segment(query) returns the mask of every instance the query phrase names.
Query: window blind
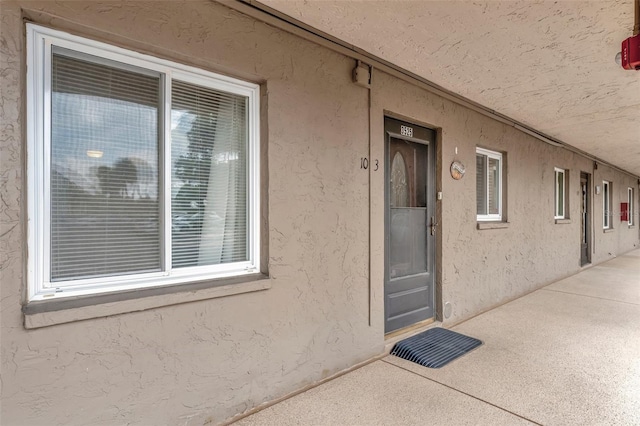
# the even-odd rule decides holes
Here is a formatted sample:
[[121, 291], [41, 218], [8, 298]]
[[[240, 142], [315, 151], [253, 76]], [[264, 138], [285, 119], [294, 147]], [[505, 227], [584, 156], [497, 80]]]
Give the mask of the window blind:
[[499, 199], [500, 195], [499, 191], [500, 177], [500, 161], [496, 159], [488, 157], [488, 189], [489, 191], [488, 196], [488, 200], [489, 214], [499, 214]]
[[564, 216], [564, 173], [562, 172], [556, 171], [556, 180], [557, 178], [556, 187], [557, 192], [556, 197], [556, 216]]
[[99, 63], [65, 55], [61, 49], [52, 55], [51, 141], [50, 208], [51, 233], [50, 238], [50, 280], [55, 281], [135, 273], [160, 270], [161, 264], [159, 212], [158, 148], [159, 144], [158, 119], [160, 100], [160, 77], [120, 68], [116, 63], [109, 67], [102, 58]]
[[213, 265], [248, 260], [248, 223], [247, 162], [248, 138], [246, 112], [248, 98], [184, 82], [174, 80], [172, 86], [172, 201], [172, 266], [176, 268], [190, 266]]
[[487, 185], [486, 181], [487, 177], [486, 156], [477, 154], [476, 157], [476, 188], [477, 196], [476, 200], [477, 204], [477, 215], [487, 215]]

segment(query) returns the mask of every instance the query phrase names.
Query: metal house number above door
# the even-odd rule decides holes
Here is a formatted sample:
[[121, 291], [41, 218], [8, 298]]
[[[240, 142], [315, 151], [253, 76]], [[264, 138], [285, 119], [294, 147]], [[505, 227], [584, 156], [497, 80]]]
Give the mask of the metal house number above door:
[[402, 136], [413, 137], [413, 128], [408, 126], [402, 125], [400, 127], [400, 132]]

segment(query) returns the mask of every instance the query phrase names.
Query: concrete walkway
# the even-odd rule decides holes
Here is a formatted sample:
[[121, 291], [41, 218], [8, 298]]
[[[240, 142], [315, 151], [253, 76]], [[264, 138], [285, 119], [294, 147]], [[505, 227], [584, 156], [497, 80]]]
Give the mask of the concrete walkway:
[[456, 326], [453, 330], [481, 339], [483, 346], [440, 369], [429, 369], [395, 357], [389, 356], [241, 420], [236, 425], [499, 425], [537, 424], [556, 425], [640, 425], [640, 249], [626, 254], [553, 284]]

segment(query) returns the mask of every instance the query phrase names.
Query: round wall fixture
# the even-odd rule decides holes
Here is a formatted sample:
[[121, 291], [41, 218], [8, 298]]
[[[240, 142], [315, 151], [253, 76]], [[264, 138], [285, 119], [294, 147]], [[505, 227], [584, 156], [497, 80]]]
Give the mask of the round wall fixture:
[[464, 165], [460, 162], [458, 161], [454, 161], [451, 165], [450, 170], [452, 178], [456, 180], [460, 180], [464, 175], [466, 170]]

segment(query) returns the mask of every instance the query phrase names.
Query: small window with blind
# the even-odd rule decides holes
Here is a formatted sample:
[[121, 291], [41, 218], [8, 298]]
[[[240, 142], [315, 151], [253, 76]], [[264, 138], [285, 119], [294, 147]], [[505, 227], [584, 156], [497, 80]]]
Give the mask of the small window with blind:
[[569, 217], [567, 213], [567, 188], [568, 184], [567, 179], [567, 170], [559, 168], [554, 168], [555, 173], [555, 177], [554, 194], [555, 202], [554, 219], [565, 219]]
[[628, 187], [628, 209], [627, 214], [628, 226], [633, 226], [635, 223], [635, 216], [636, 214], [635, 209], [635, 205], [634, 188], [630, 187]]
[[611, 209], [612, 205], [612, 183], [608, 181], [603, 181], [603, 229], [607, 230], [613, 228], [612, 219], [613, 217]]
[[476, 167], [477, 221], [502, 221], [502, 160], [503, 158], [501, 153], [480, 148], [476, 148]]
[[28, 24], [29, 292], [30, 300], [130, 290], [248, 274], [259, 272], [259, 86], [34, 25]]

